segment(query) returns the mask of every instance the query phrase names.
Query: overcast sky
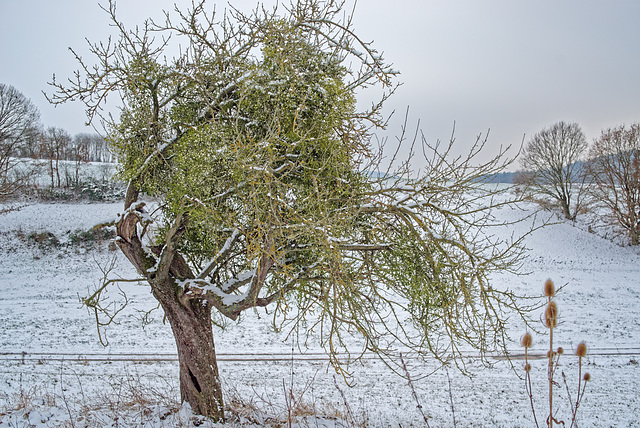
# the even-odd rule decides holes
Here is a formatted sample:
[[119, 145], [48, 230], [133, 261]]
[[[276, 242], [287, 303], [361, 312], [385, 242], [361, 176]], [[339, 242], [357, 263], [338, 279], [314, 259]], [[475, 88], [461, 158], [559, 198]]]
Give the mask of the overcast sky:
[[[455, 121], [457, 143], [461, 152], [480, 134], [490, 129], [489, 152], [494, 153], [500, 145], [519, 145], [522, 140], [560, 120], [579, 122], [590, 142], [605, 127], [640, 121], [640, 1], [538, 0], [359, 0], [355, 13], [355, 29], [363, 39], [370, 40], [401, 73], [402, 86], [387, 107], [402, 112], [410, 105], [412, 123], [419, 119], [429, 141], [448, 140]], [[54, 72], [59, 80], [71, 76], [77, 66], [67, 47], [86, 52], [85, 37], [92, 41], [106, 40], [111, 31], [107, 17], [94, 0], [0, 0], [0, 82], [14, 86], [38, 106], [44, 125], [63, 127], [73, 134], [92, 130], [83, 125], [86, 117], [80, 104], [52, 108], [42, 94]], [[119, 0], [117, 4], [119, 17], [129, 28], [149, 17], [161, 17], [161, 10], [191, 5], [191, 0]], [[232, 4], [244, 10], [257, 4], [256, 0], [236, 0]], [[210, 6], [224, 7], [228, 2], [209, 0]]]

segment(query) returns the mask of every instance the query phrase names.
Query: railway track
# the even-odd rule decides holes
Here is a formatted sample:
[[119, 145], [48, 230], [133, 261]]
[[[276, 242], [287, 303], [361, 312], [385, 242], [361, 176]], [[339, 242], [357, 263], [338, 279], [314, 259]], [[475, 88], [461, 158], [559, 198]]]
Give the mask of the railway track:
[[[168, 362], [178, 362], [178, 354], [170, 353], [62, 353], [52, 352], [48, 353], [34, 352], [0, 352], [0, 362], [42, 363], [55, 362], [83, 363], [118, 362], [145, 363]], [[322, 352], [312, 352], [308, 353], [217, 353], [218, 362], [289, 362], [293, 360], [297, 362], [329, 362], [329, 356]], [[640, 356], [640, 348], [628, 347], [624, 348], [589, 348], [589, 356], [607, 357]], [[510, 353], [509, 356], [503, 354], [485, 355], [486, 359], [503, 360], [510, 358], [514, 360], [524, 359], [524, 354], [520, 351]], [[528, 355], [529, 359], [546, 359], [546, 353], [533, 352]], [[475, 359], [481, 359], [478, 353], [462, 354], [462, 358]], [[362, 356], [363, 360], [374, 360], [379, 358], [375, 354], [369, 353]], [[342, 356], [338, 355], [338, 359], [347, 359], [346, 355]], [[572, 353], [566, 353], [565, 357], [573, 357]]]

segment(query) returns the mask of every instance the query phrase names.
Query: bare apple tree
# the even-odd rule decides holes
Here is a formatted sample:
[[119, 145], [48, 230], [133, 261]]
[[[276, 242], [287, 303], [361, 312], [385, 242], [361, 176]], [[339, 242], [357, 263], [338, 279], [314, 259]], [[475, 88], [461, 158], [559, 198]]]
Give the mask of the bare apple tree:
[[[212, 315], [237, 320], [244, 311], [270, 306], [276, 325], [306, 339], [317, 338], [338, 371], [343, 355], [356, 357], [368, 351], [397, 362], [398, 347], [445, 360], [459, 356], [464, 345], [486, 351], [504, 346], [506, 315], [522, 310], [512, 292], [488, 285], [490, 272], [516, 269], [523, 250], [519, 239], [496, 240], [490, 227], [506, 227], [493, 217], [493, 210], [513, 201], [483, 179], [505, 168], [503, 153], [485, 164], [475, 160], [484, 143], [479, 140], [467, 157], [450, 159], [450, 145], [430, 147], [418, 134], [408, 139], [405, 127], [399, 140], [416, 148], [398, 167], [382, 167], [382, 153], [372, 145], [372, 132], [385, 125], [380, 108], [395, 88], [396, 72], [370, 44], [356, 35], [340, 1], [303, 0], [270, 10], [259, 8], [249, 14], [232, 9], [218, 16], [202, 0], [189, 11], [176, 10], [177, 20], [167, 12], [164, 24], [148, 22], [131, 32], [117, 19], [114, 2], [107, 10], [120, 34], [118, 40], [90, 45], [97, 64], [88, 64], [77, 55], [82, 68], [69, 82], [53, 82], [55, 104], [78, 99], [85, 103], [90, 120], [98, 115], [107, 95], [122, 96], [121, 116], [109, 123], [109, 138], [121, 164], [120, 176], [129, 183], [123, 213], [117, 225], [117, 244], [153, 292], [172, 328], [179, 356], [181, 396], [197, 413], [223, 420], [224, 406], [213, 336]], [[107, 279], [84, 303], [110, 320], [102, 299], [114, 280]], [[355, 96], [368, 88], [378, 89], [381, 101], [361, 110]], [[159, 202], [159, 210], [149, 210], [140, 196], [153, 195]], [[167, 44], [178, 38], [184, 45], [168, 60]], [[421, 174], [414, 174], [410, 159], [420, 163]], [[352, 342], [361, 345], [353, 354]]]

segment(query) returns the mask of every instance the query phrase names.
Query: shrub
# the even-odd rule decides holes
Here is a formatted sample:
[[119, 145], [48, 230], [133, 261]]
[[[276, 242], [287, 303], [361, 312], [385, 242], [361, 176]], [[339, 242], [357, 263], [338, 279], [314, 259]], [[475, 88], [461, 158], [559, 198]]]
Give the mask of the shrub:
[[97, 225], [87, 230], [83, 230], [77, 229], [69, 235], [69, 246], [82, 246], [86, 248], [90, 248], [100, 244], [105, 241], [115, 238], [116, 234], [115, 229], [111, 223]]
[[31, 244], [36, 245], [42, 250], [54, 248], [58, 248], [60, 246], [60, 242], [58, 238], [52, 233], [48, 231], [42, 232], [34, 232], [30, 233], [27, 237], [27, 242]]

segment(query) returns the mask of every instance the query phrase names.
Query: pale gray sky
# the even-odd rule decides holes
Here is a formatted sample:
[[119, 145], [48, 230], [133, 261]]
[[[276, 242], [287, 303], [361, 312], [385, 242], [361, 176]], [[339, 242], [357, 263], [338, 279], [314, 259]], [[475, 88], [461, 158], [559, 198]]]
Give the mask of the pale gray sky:
[[[500, 145], [519, 145], [521, 140], [560, 120], [579, 122], [591, 142], [605, 127], [640, 121], [640, 2], [636, 0], [535, 0], [359, 0], [355, 14], [355, 28], [362, 38], [370, 40], [401, 73], [402, 86], [387, 107], [401, 112], [410, 105], [412, 122], [420, 118], [425, 135], [431, 141], [448, 139], [455, 120], [457, 141], [461, 151], [490, 127], [489, 150], [495, 152]], [[95, 0], [0, 0], [0, 82], [14, 86], [38, 105], [44, 125], [63, 127], [73, 134], [89, 130], [83, 126], [84, 114], [80, 104], [52, 108], [41, 94], [54, 72], [59, 80], [70, 76], [77, 67], [67, 47], [86, 52], [85, 37], [93, 41], [105, 40], [111, 30], [106, 15]], [[120, 17], [130, 27], [149, 17], [161, 17], [161, 9], [191, 5], [191, 0], [119, 0], [117, 4]], [[232, 4], [242, 9], [254, 7], [256, 0], [235, 0]], [[209, 5], [223, 8], [228, 2], [209, 0]]]

